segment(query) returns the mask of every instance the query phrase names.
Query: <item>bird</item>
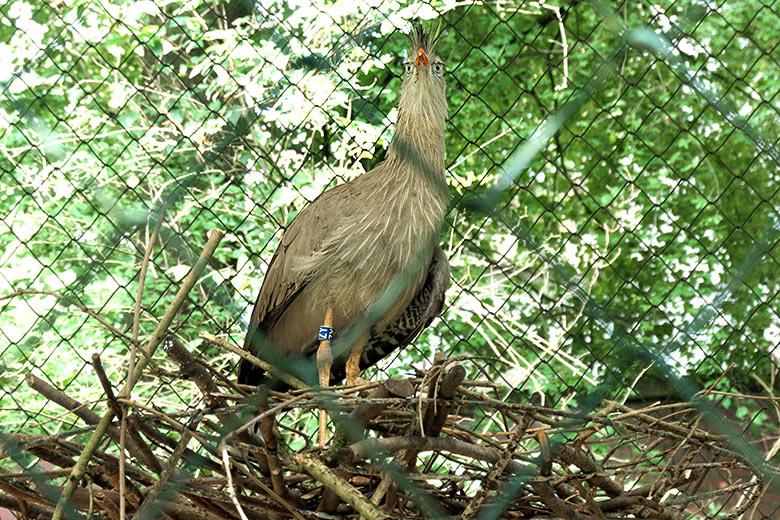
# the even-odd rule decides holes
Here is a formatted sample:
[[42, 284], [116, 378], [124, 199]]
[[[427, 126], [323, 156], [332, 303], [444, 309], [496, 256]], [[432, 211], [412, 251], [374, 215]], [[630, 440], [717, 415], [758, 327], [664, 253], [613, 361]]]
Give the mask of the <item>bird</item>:
[[[408, 35], [412, 47], [405, 61], [394, 135], [384, 160], [366, 173], [323, 192], [299, 212], [284, 232], [270, 262], [252, 312], [243, 348], [284, 371], [302, 373], [317, 360], [320, 386], [345, 378], [349, 384], [359, 381], [360, 371], [374, 364], [394, 350], [409, 345], [442, 311], [451, 276], [447, 257], [437, 242], [450, 198], [445, 172], [445, 126], [448, 110], [444, 64], [437, 52], [440, 28], [426, 29], [416, 21]], [[284, 385], [244, 358], [238, 368], [238, 383], [279, 387]], [[325, 321], [337, 339], [357, 326], [356, 340], [343, 352], [330, 353], [329, 342], [318, 341], [316, 334]], [[367, 327], [359, 325], [374, 309], [374, 318]], [[394, 288], [389, 301], [381, 302], [382, 295]]]

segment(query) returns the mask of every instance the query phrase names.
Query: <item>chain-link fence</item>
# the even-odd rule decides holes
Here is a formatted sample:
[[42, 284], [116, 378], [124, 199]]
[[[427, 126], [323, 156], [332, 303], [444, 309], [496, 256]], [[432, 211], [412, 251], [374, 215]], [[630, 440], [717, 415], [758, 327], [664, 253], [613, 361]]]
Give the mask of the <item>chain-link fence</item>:
[[[0, 143], [2, 258], [0, 270], [0, 397], [3, 431], [51, 434], [80, 426], [78, 420], [27, 387], [24, 376], [29, 372], [100, 411], [106, 405], [89, 356], [99, 352], [115, 387], [122, 388], [133, 337], [143, 341], [154, 330], [213, 228], [227, 234], [170, 330], [220, 372], [232, 378], [237, 356], [200, 343], [199, 332], [209, 332], [241, 346], [251, 309], [282, 231], [299, 210], [326, 189], [356, 177], [382, 161], [391, 142], [408, 42], [402, 34], [411, 18], [441, 19], [444, 31], [439, 47], [448, 82], [447, 169], [451, 201], [440, 240], [453, 272], [443, 314], [412, 346], [393, 353], [376, 366], [383, 375], [406, 375], [439, 352], [470, 357], [467, 377], [494, 380], [496, 399], [590, 413], [606, 398], [638, 406], [658, 401], [686, 401], [706, 387], [707, 413], [718, 414], [719, 433], [742, 436], [751, 458], [777, 464], [780, 325], [778, 153], [780, 66], [776, 29], [780, 24], [780, 4], [772, 1], [556, 2], [266, 2], [10, 2], [0, 5], [3, 62]], [[199, 407], [199, 395], [170, 372], [165, 356], [160, 354], [133, 394], [142, 403], [181, 412]], [[744, 518], [774, 518], [780, 514], [780, 489], [774, 484]], [[140, 301], [136, 296], [146, 253], [150, 254]], [[688, 515], [717, 518], [714, 507]], [[158, 247], [147, 247], [158, 223]]]

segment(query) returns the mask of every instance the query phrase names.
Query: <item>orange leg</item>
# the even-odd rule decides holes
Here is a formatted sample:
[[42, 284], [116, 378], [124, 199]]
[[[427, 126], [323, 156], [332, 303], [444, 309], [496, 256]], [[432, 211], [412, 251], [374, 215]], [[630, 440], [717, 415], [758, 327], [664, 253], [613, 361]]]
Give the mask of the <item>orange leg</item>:
[[348, 358], [345, 369], [346, 375], [346, 380], [348, 385], [354, 385], [366, 382], [360, 376], [360, 361], [364, 347], [367, 341], [367, 334], [364, 334], [357, 340], [352, 349]]
[[[320, 387], [324, 388], [329, 386], [330, 372], [333, 361], [331, 349], [331, 340], [329, 336], [328, 339], [321, 339], [317, 354], [317, 363], [319, 375], [319, 381]], [[321, 409], [319, 412], [319, 441], [321, 448], [325, 445], [327, 433], [327, 418], [325, 410]], [[328, 329], [329, 333], [332, 333], [334, 306], [334, 301], [331, 300], [327, 307], [323, 327]]]

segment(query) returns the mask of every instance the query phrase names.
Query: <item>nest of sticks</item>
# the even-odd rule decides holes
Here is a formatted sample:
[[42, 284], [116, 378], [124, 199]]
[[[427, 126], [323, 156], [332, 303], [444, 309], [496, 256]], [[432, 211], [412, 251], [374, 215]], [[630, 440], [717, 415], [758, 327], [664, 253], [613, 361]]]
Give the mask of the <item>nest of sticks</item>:
[[[30, 374], [26, 384], [79, 417], [87, 427], [48, 437], [23, 433], [5, 434], [0, 439], [0, 507], [18, 512], [21, 518], [52, 518], [58, 499], [77, 475], [65, 519], [80, 509], [95, 518], [127, 518], [205, 519], [445, 518], [508, 518], [583, 519], [637, 518], [671, 520], [716, 510], [721, 518], [736, 518], [758, 501], [764, 488], [763, 470], [754, 466], [728, 438], [712, 434], [699, 427], [703, 417], [688, 403], [633, 409], [607, 401], [598, 412], [584, 416], [560, 410], [502, 401], [489, 396], [494, 383], [465, 380], [464, 359], [436, 357], [432, 365], [412, 379], [392, 379], [352, 388], [336, 387], [323, 391], [302, 387], [283, 393], [255, 392], [239, 387], [192, 356], [182, 344], [169, 337], [163, 348], [181, 368], [180, 376], [196, 384], [204, 396], [202, 408], [175, 415], [115, 396], [96, 357], [94, 367], [106, 390], [106, 404], [116, 418], [105, 427], [105, 435], [81, 469], [77, 467], [86, 443], [81, 440], [98, 428], [101, 416]], [[323, 406], [328, 412], [333, 433], [324, 448], [315, 443], [315, 412]], [[206, 340], [233, 349], [213, 336]], [[122, 437], [125, 452], [116, 449]]]

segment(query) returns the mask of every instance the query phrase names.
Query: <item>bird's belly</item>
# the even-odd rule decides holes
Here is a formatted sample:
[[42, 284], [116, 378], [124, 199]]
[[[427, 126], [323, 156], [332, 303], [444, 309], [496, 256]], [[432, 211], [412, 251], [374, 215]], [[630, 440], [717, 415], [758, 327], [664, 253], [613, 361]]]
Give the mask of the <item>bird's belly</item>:
[[374, 325], [381, 326], [393, 320], [403, 311], [420, 288], [424, 280], [430, 258], [401, 258], [390, 251], [380, 255], [375, 252], [356, 262], [351, 262], [332, 271], [331, 276], [313, 289], [317, 295], [313, 299], [321, 307], [326, 306], [329, 301], [334, 301], [334, 306], [346, 323], [350, 323], [362, 316], [370, 309], [376, 305], [380, 320]]
[[379, 332], [400, 317], [424, 284], [438, 233], [439, 218], [414, 219], [396, 211], [378, 217], [374, 214], [351, 215], [348, 224], [340, 228], [318, 250], [296, 260], [296, 270], [309, 281], [292, 306], [286, 310], [282, 322], [295, 317], [298, 322], [292, 328], [285, 326], [285, 331], [296, 330], [295, 337], [277, 338], [285, 344], [281, 349], [290, 352], [301, 352], [315, 347], [314, 338], [318, 327], [322, 325], [329, 302], [334, 301], [334, 335], [340, 335], [367, 315], [374, 316], [373, 323], [357, 323]]
[[[323, 324], [328, 302], [334, 301], [334, 317], [333, 322], [334, 334], [337, 338], [355, 325], [380, 332], [401, 316], [424, 282], [430, 260], [420, 262], [421, 268], [414, 265], [394, 265], [390, 259], [373, 256], [368, 261], [354, 266], [350, 269], [334, 269], [329, 277], [316, 279], [309, 284], [269, 332], [268, 338], [280, 354], [312, 353], [316, 347], [317, 330]], [[373, 307], [378, 313], [378, 318], [371, 323], [359, 323]], [[412, 275], [407, 275], [403, 268], [408, 266]]]

